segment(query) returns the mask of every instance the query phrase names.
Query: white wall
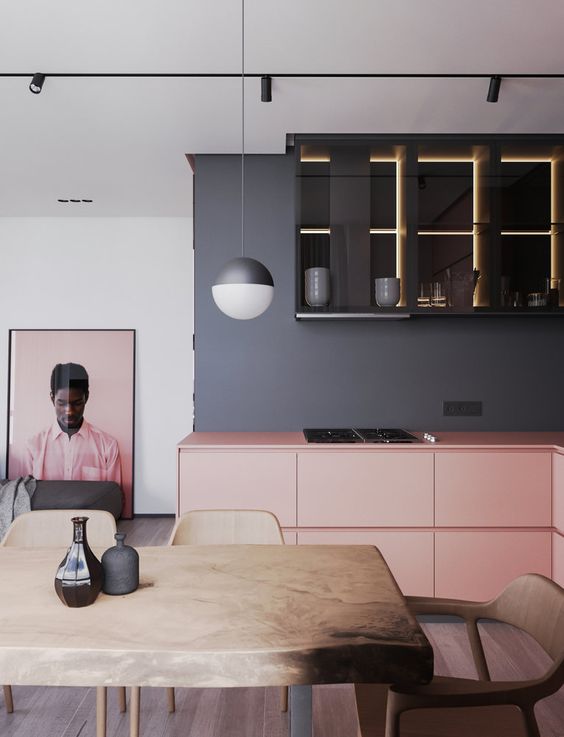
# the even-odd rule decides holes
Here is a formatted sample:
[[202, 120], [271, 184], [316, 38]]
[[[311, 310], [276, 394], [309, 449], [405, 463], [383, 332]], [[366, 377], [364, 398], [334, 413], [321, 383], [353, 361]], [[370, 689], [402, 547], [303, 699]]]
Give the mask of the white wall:
[[135, 464], [134, 472], [134, 508], [136, 513], [174, 513], [176, 506], [175, 446], [192, 428], [193, 357], [192, 352], [193, 313], [193, 281], [192, 218], [96, 218], [0, 218], [0, 478], [5, 472], [7, 380], [8, 376], [8, 329], [39, 328], [131, 328], [136, 330]]

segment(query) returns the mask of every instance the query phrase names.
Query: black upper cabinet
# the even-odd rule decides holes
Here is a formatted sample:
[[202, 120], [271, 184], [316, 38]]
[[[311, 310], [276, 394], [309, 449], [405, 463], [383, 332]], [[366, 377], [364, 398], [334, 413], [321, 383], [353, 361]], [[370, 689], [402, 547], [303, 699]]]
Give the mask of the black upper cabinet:
[[296, 272], [296, 315], [301, 318], [340, 317], [407, 317], [411, 315], [482, 314], [564, 314], [564, 139], [545, 136], [419, 136], [296, 137], [297, 247]]

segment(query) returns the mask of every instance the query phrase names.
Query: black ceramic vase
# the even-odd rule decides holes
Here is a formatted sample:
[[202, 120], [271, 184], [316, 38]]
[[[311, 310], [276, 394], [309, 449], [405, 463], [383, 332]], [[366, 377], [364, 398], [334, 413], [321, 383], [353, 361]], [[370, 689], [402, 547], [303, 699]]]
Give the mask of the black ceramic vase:
[[104, 584], [103, 589], [106, 594], [115, 595], [122, 595], [130, 593], [136, 590], [139, 584], [139, 555], [133, 547], [123, 544], [126, 536], [123, 532], [114, 534], [116, 545], [106, 550], [102, 557], [102, 564], [104, 572]]
[[86, 523], [89, 517], [73, 517], [71, 520], [74, 526], [73, 535], [73, 541], [57, 571], [55, 579], [55, 589], [62, 602], [69, 607], [82, 607], [92, 604], [101, 590], [103, 583], [103, 570], [101, 564], [88, 545], [86, 534]]

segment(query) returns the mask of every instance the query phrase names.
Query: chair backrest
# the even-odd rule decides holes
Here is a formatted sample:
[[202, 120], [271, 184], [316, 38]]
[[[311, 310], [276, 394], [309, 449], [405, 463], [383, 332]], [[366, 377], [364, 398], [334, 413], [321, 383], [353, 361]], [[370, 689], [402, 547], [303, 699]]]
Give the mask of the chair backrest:
[[6, 533], [1, 545], [12, 547], [67, 547], [72, 543], [73, 532], [72, 517], [88, 517], [86, 531], [88, 543], [91, 547], [108, 548], [115, 544], [114, 536], [117, 530], [115, 520], [112, 514], [102, 510], [59, 509], [55, 510], [38, 510], [25, 513], [16, 517]]
[[554, 582], [539, 574], [526, 574], [512, 581], [489, 606], [488, 615], [522, 629], [531, 635], [555, 661], [564, 661], [564, 589]]
[[275, 515], [265, 510], [195, 510], [186, 513], [178, 520], [172, 533], [169, 544], [174, 545], [213, 545], [236, 544], [283, 544], [284, 540], [279, 523]]

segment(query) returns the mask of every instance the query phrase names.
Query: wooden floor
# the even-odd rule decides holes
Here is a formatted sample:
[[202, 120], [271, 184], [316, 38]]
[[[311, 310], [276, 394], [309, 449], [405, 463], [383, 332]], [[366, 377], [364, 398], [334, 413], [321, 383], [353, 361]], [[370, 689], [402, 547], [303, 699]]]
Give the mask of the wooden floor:
[[[288, 734], [287, 716], [279, 711], [279, 689], [177, 689], [177, 711], [173, 714], [167, 714], [165, 690], [144, 688], [141, 697], [141, 737], [281, 737]], [[14, 687], [14, 714], [6, 714], [0, 699], [0, 737], [95, 737], [95, 694], [93, 689]], [[493, 679], [531, 678], [541, 673], [546, 660], [541, 650], [523, 633], [498, 623], [488, 623], [481, 626]], [[314, 687], [314, 737], [357, 737], [358, 728], [352, 685]], [[437, 674], [475, 677], [469, 649], [462, 625], [455, 623], [427, 623], [423, 626], [435, 650], [435, 670]], [[127, 533], [127, 543], [134, 545], [158, 545], [167, 543], [173, 523], [173, 518], [139, 518], [119, 523], [120, 530]], [[537, 706], [537, 712], [543, 737], [564, 737], [564, 690]], [[110, 689], [108, 700], [108, 737], [128, 737], [128, 715], [118, 713], [115, 689]]]

